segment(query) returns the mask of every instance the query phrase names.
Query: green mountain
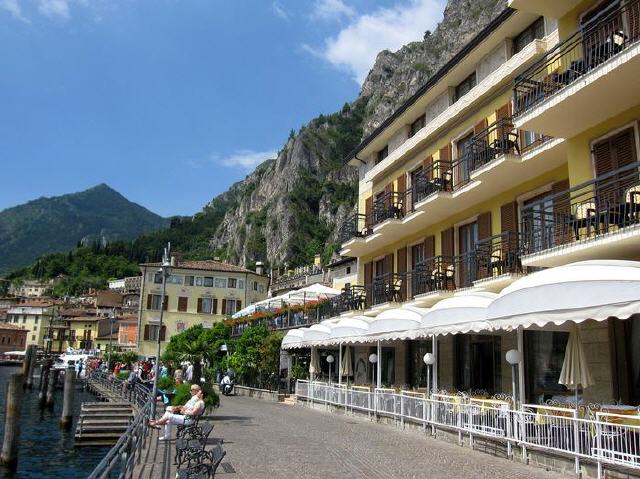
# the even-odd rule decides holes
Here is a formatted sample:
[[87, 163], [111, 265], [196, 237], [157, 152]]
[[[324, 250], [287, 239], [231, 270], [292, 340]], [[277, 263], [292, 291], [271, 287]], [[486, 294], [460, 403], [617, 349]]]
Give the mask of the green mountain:
[[69, 250], [79, 243], [88, 244], [97, 242], [102, 243], [118, 240], [128, 240], [136, 238], [146, 232], [157, 230], [168, 224], [168, 220], [129, 200], [105, 184], [101, 184], [84, 191], [51, 198], [43, 197], [24, 204], [0, 211], [0, 276], [12, 269], [29, 264], [43, 254]]

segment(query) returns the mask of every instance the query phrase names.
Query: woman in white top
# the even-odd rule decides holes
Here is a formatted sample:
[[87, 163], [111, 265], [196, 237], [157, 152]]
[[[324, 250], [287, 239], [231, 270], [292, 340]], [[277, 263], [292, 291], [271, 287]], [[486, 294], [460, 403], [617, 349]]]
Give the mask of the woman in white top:
[[191, 399], [183, 406], [167, 406], [165, 413], [159, 420], [149, 420], [149, 426], [160, 429], [160, 426], [164, 426], [164, 436], [159, 438], [160, 441], [171, 440], [171, 424], [182, 425], [188, 425], [193, 422], [192, 417], [199, 416], [204, 412], [205, 406], [202, 389], [199, 385], [193, 384], [190, 389], [191, 395]]

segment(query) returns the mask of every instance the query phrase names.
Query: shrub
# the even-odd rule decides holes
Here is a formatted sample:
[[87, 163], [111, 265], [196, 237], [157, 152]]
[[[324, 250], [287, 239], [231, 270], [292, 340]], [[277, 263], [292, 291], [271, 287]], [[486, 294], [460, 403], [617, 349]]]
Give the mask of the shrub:
[[118, 372], [117, 377], [117, 378], [121, 380], [125, 380], [127, 379], [129, 375], [129, 371], [123, 370], [122, 370]]
[[157, 385], [158, 389], [166, 391], [170, 391], [174, 389], [175, 385], [175, 381], [172, 377], [168, 376], [164, 377], [160, 377], [158, 380]]

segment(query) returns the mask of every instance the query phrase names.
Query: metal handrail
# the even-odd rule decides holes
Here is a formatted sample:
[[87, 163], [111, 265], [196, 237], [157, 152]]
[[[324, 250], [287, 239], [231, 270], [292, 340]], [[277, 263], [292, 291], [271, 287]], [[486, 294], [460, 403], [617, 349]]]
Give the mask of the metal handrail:
[[146, 439], [149, 432], [148, 420], [150, 417], [154, 398], [149, 390], [142, 385], [138, 384], [126, 394], [122, 394], [123, 381], [115, 378], [111, 382], [105, 372], [97, 372], [90, 376], [87, 381], [94, 381], [114, 392], [118, 393], [134, 405], [137, 410], [133, 420], [117, 442], [94, 469], [87, 479], [107, 479], [116, 478], [121, 479], [132, 478], [135, 466], [140, 463], [140, 452], [146, 444]]

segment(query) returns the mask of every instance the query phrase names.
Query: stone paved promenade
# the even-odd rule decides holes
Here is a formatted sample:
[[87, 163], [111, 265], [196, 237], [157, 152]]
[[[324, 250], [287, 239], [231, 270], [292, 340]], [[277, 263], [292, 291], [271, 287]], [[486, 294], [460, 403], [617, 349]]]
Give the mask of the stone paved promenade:
[[[339, 478], [396, 478], [463, 479], [467, 478], [556, 479], [564, 476], [483, 453], [428, 437], [418, 431], [402, 430], [389, 425], [372, 423], [365, 418], [347, 416], [303, 407], [271, 403], [242, 397], [222, 398], [222, 405], [215, 414], [213, 437], [222, 437], [227, 454], [217, 475], [231, 479], [267, 478], [271, 479], [288, 478], [328, 479]], [[159, 443], [154, 435], [141, 472], [138, 477], [173, 478], [176, 470], [166, 470], [170, 462], [164, 443]]]

